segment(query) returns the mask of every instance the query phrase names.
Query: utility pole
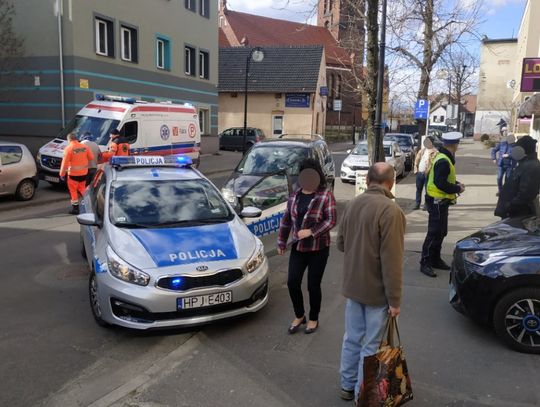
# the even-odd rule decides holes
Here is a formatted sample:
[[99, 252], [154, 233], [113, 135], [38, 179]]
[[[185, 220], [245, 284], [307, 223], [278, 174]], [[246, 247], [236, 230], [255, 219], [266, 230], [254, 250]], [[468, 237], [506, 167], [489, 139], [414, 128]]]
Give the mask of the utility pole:
[[384, 149], [382, 148], [383, 142], [382, 115], [382, 111], [384, 100], [384, 91], [385, 57], [386, 26], [387, 6], [387, 0], [383, 0], [382, 6], [381, 29], [379, 51], [379, 61], [377, 83], [377, 96], [376, 109], [375, 122], [374, 126], [376, 135], [375, 140], [375, 147], [374, 162], [385, 162]]

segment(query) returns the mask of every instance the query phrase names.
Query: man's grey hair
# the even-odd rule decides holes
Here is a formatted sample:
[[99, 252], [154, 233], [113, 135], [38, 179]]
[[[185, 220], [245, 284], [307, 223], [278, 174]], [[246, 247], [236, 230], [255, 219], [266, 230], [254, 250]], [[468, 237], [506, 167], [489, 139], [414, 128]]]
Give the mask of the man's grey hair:
[[393, 167], [387, 163], [383, 162], [379, 162], [374, 164], [368, 169], [367, 178], [368, 183], [373, 184], [382, 184], [394, 181], [395, 177], [395, 171]]
[[70, 141], [74, 140], [78, 140], [78, 136], [74, 133], [72, 132], [73, 133], [69, 133], [67, 137], [67, 140]]

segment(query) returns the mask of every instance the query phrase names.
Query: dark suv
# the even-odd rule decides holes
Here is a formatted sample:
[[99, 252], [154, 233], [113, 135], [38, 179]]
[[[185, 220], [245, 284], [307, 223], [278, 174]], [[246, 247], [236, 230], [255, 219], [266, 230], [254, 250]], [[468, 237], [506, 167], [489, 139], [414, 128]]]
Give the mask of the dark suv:
[[[243, 151], [243, 145], [244, 139], [243, 135], [244, 129], [241, 127], [236, 127], [234, 128], [230, 128], [225, 130], [219, 134], [219, 148], [222, 150], [233, 150]], [[246, 141], [247, 149], [251, 148], [255, 144], [265, 139], [264, 133], [261, 129], [257, 128], [253, 128], [247, 127], [247, 136]]]
[[294, 189], [296, 186], [300, 164], [307, 157], [319, 160], [327, 181], [328, 186], [333, 189], [335, 181], [335, 164], [331, 153], [326, 143], [322, 137], [317, 135], [283, 135], [279, 139], [267, 140], [254, 145], [243, 158], [225, 184], [224, 189], [234, 192], [237, 197], [241, 196], [264, 177], [281, 172], [286, 172]]

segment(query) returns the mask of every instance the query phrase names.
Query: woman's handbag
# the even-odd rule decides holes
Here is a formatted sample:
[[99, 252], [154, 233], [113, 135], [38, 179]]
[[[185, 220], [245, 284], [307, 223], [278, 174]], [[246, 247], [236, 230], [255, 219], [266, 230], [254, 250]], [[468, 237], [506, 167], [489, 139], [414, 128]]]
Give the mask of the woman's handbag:
[[[403, 350], [400, 339], [396, 318], [389, 317], [383, 337], [378, 351], [375, 355], [369, 356], [364, 358], [363, 368], [364, 372], [364, 381], [361, 388], [360, 395], [357, 401], [357, 407], [395, 407], [400, 406], [413, 399], [412, 387]], [[395, 346], [394, 342], [395, 334], [397, 334], [398, 346]]]

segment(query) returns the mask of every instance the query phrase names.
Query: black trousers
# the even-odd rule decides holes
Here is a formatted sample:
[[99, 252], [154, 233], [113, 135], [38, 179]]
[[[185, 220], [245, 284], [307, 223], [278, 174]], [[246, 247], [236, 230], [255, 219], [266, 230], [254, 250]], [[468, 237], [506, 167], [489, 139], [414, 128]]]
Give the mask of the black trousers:
[[289, 260], [288, 285], [289, 292], [293, 305], [296, 318], [302, 318], [305, 314], [304, 303], [301, 285], [305, 270], [308, 269], [308, 286], [310, 309], [309, 320], [318, 321], [322, 298], [321, 283], [329, 255], [329, 247], [313, 252], [301, 252], [297, 251], [295, 246], [293, 246]]
[[428, 213], [429, 213], [428, 228], [427, 234], [423, 244], [421, 262], [422, 265], [432, 265], [432, 263], [438, 261], [441, 257], [441, 250], [443, 241], [448, 232], [448, 217], [449, 203], [435, 203], [434, 198], [426, 195], [425, 199]]
[[97, 171], [97, 169], [95, 168], [89, 168], [88, 171], [86, 178], [86, 186], [90, 185], [93, 180], [94, 177]]

